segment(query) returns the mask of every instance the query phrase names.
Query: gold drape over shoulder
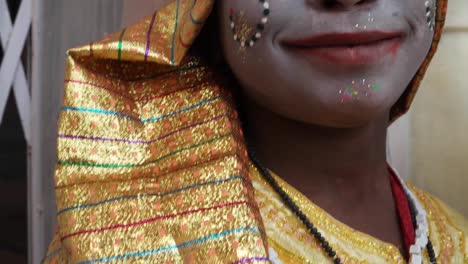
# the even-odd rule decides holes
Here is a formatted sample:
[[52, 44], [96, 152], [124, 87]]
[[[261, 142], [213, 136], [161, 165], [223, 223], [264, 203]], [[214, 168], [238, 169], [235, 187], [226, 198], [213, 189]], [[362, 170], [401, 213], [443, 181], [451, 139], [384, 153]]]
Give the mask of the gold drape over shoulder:
[[[57, 210], [57, 230], [44, 261], [48, 263], [95, 263], [100, 262], [143, 263], [268, 263], [270, 247], [282, 257], [289, 250], [268, 234], [272, 223], [266, 221], [265, 206], [260, 206], [255, 198], [258, 192], [261, 205], [262, 189], [254, 190], [252, 179], [255, 175], [250, 167], [242, 131], [228, 85], [222, 76], [204, 63], [203, 56], [196, 57], [188, 52], [213, 7], [214, 0], [196, 1], [175, 0], [168, 5], [140, 22], [102, 40], [68, 51], [64, 101], [59, 122], [58, 149], [58, 162], [55, 175]], [[406, 110], [440, 38], [446, 9], [446, 0], [439, 0], [434, 41], [428, 57], [392, 114], [393, 119]], [[308, 259], [308, 255], [297, 254], [297, 259]], [[317, 248], [317, 259], [324, 259]]]

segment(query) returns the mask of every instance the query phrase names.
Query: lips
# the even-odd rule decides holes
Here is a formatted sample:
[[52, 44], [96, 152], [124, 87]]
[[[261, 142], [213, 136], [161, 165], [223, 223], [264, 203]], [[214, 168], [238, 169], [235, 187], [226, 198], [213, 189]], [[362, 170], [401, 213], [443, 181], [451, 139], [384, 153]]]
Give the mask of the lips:
[[385, 57], [389, 56], [394, 57], [399, 49], [404, 34], [400, 32], [391, 32], [370, 31], [366, 32], [344, 33], [332, 33], [317, 35], [305, 38], [291, 39], [282, 42], [291, 51], [311, 59], [325, 61], [329, 63], [350, 65], [369, 64], [375, 64]]

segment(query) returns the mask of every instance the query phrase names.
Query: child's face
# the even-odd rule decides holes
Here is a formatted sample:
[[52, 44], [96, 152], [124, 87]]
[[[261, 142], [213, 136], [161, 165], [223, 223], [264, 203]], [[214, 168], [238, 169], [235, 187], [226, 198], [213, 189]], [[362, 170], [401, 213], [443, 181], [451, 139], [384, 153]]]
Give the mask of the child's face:
[[[338, 127], [351, 127], [360, 125], [386, 113], [400, 96], [416, 72], [429, 50], [433, 35], [426, 16], [425, 0], [264, 0], [218, 0], [217, 10], [224, 55], [233, 72], [250, 98], [271, 110], [292, 119], [309, 123]], [[247, 47], [256, 33], [262, 34], [255, 37], [253, 47]], [[245, 48], [241, 47], [239, 40], [248, 44]], [[264, 29], [257, 28], [256, 24], [264, 24]], [[238, 40], [234, 41], [234, 34]]]

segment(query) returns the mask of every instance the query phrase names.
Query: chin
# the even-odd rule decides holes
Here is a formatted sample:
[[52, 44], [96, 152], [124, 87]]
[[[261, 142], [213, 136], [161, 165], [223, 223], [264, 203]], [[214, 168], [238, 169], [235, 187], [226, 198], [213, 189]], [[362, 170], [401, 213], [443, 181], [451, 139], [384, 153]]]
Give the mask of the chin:
[[389, 113], [391, 106], [388, 101], [384, 101], [368, 99], [369, 100], [363, 100], [351, 102], [346, 105], [334, 105], [328, 117], [328, 126], [347, 128], [360, 127], [378, 121], [383, 118], [388, 118]]
[[[309, 110], [305, 110], [301, 112], [289, 113], [287, 117], [300, 122], [327, 127], [338, 128], [355, 128], [365, 126], [372, 122], [381, 121], [382, 118], [388, 118], [389, 113], [391, 106], [388, 101], [368, 99], [366, 100], [359, 100], [346, 103], [336, 102], [330, 102], [319, 107], [313, 107]], [[313, 115], [306, 113], [314, 113]]]

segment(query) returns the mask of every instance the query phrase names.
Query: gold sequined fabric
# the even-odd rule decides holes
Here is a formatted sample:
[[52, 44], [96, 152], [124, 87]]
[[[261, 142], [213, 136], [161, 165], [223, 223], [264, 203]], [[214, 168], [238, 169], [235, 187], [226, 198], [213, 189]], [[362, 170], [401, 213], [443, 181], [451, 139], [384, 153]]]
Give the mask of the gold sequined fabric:
[[[267, 239], [264, 224], [265, 217], [256, 202], [245, 144], [237, 113], [224, 77], [205, 64], [203, 56], [194, 56], [188, 52], [212, 9], [214, 0], [198, 1], [175, 1], [140, 22], [104, 39], [68, 52], [64, 101], [59, 122], [58, 157], [55, 178], [57, 209], [57, 230], [44, 261], [48, 263], [96, 263], [107, 262], [130, 263], [259, 263], [268, 262], [269, 240], [275, 248], [276, 239]], [[428, 61], [437, 45], [443, 22], [446, 0], [439, 0], [434, 43]], [[409, 89], [414, 92], [425, 68], [424, 64]]]
[[[264, 222], [269, 245], [276, 254], [275, 259], [277, 263], [333, 263], [332, 259], [327, 256], [320, 245], [306, 229], [302, 222], [288, 208], [281, 198], [263, 178], [256, 168], [252, 164], [250, 168], [256, 198], [260, 207], [260, 211]], [[279, 177], [272, 172], [273, 177], [277, 180], [279, 184], [312, 222], [326, 239], [344, 263], [383, 263], [394, 264], [407, 263], [398, 248], [393, 245], [358, 231], [337, 220]], [[449, 263], [453, 264], [468, 263], [468, 248], [466, 243], [468, 231], [468, 224], [465, 219], [436, 198], [410, 185], [411, 189], [423, 206], [427, 213], [430, 232], [430, 239], [433, 244], [438, 263]], [[423, 263], [430, 263], [426, 249], [423, 253]]]

